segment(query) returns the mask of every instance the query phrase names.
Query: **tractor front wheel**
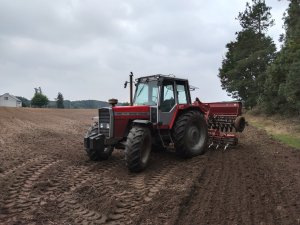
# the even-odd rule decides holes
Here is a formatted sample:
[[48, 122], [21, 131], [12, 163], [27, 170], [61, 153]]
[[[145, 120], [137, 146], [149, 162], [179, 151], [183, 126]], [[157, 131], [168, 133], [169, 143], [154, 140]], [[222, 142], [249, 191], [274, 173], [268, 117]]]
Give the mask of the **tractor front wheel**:
[[126, 162], [128, 169], [132, 172], [139, 172], [143, 170], [147, 165], [150, 158], [151, 146], [152, 142], [151, 141], [151, 133], [149, 128], [147, 127], [138, 126], [134, 126], [130, 131], [127, 137], [127, 140], [125, 150], [125, 156]]
[[112, 146], [108, 146], [107, 148], [106, 146], [103, 152], [99, 152], [98, 150], [94, 149], [86, 149], [87, 154], [90, 159], [91, 160], [93, 161], [106, 160], [110, 157], [114, 149]]
[[173, 128], [173, 136], [176, 153], [182, 157], [189, 158], [197, 155], [204, 154], [207, 148], [208, 132], [206, 121], [201, 113], [197, 111], [188, 111], [178, 117]]

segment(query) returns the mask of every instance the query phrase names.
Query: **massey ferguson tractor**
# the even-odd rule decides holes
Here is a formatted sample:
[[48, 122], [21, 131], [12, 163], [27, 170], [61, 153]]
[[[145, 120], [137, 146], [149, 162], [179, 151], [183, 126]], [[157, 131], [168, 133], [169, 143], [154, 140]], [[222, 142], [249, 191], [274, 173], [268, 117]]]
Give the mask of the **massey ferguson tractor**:
[[133, 172], [138, 172], [146, 168], [149, 160], [151, 151], [173, 147], [179, 156], [187, 158], [199, 155], [204, 154], [207, 148], [216, 148], [222, 147], [226, 150], [228, 147], [237, 145], [238, 141], [235, 132], [242, 132], [246, 126], [245, 118], [241, 116], [242, 104], [238, 102], [203, 103], [197, 98], [193, 103], [191, 100], [189, 80], [177, 78], [173, 76], [155, 75], [137, 78], [135, 82], [136, 86], [134, 98], [132, 98], [133, 81], [131, 72], [130, 79], [130, 106], [117, 106], [117, 99], [108, 100], [112, 107], [103, 107], [98, 110], [99, 116], [88, 131], [84, 139], [84, 146], [88, 155], [91, 160], [104, 160], [109, 158], [115, 148], [121, 149], [125, 149], [125, 159], [128, 169]]

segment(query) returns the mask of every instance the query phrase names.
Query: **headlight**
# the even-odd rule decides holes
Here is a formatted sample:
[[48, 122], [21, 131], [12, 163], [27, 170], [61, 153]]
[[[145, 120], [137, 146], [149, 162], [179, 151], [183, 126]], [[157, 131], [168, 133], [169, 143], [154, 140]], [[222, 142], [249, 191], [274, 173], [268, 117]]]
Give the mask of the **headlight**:
[[110, 124], [108, 123], [100, 123], [100, 128], [103, 129], [109, 129], [110, 128]]

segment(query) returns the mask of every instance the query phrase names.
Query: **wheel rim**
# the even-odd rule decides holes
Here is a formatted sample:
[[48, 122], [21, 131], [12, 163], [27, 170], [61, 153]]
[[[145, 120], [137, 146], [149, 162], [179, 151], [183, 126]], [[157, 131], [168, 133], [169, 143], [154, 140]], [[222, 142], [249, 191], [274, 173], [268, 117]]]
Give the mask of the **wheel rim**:
[[141, 160], [143, 164], [146, 164], [148, 160], [151, 149], [150, 140], [149, 136], [147, 136], [149, 135], [145, 136], [142, 146], [141, 151]]
[[192, 148], [194, 148], [198, 146], [200, 144], [201, 140], [201, 131], [199, 127], [195, 126], [190, 126], [187, 130], [187, 134], [186, 132], [188, 142], [187, 144]]

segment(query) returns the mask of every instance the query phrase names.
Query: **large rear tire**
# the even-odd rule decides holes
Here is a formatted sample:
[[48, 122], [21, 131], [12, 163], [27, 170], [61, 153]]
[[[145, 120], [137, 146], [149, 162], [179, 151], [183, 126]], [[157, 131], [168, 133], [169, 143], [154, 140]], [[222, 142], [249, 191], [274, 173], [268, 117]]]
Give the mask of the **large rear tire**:
[[[103, 151], [101, 151], [97, 149], [90, 149], [86, 148], [86, 151], [88, 156], [92, 161], [107, 160], [111, 155], [114, 149], [114, 147], [112, 146], [106, 146]], [[95, 134], [98, 134], [98, 126], [92, 126], [87, 132], [86, 136], [88, 137]]]
[[179, 116], [174, 125], [172, 135], [173, 133], [173, 137], [176, 153], [182, 157], [189, 158], [197, 155], [204, 154], [207, 148], [208, 134], [207, 124], [203, 116], [200, 112], [196, 111], [189, 111]]
[[146, 168], [150, 158], [151, 146], [151, 133], [149, 128], [147, 127], [138, 126], [134, 126], [130, 131], [127, 137], [127, 140], [125, 150], [125, 154], [126, 164], [130, 172], [139, 172]]

